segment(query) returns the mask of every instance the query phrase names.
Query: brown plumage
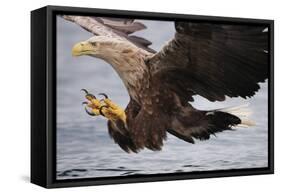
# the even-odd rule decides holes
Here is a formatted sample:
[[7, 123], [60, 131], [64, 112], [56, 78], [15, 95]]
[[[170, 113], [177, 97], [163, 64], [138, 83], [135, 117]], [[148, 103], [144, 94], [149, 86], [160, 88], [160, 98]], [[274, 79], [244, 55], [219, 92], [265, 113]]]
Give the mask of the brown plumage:
[[268, 38], [267, 26], [260, 25], [232, 24], [217, 24], [191, 21], [175, 22], [176, 36], [157, 53], [148, 47], [151, 43], [141, 37], [133, 38], [130, 34], [136, 31], [144, 29], [144, 25], [131, 19], [119, 19], [70, 16], [63, 17], [74, 22], [101, 37], [97, 38], [93, 37], [86, 42], [90, 44], [98, 43], [93, 53], [87, 53], [87, 55], [98, 57], [103, 59], [112, 65], [123, 81], [130, 95], [131, 99], [125, 111], [127, 116], [127, 123], [108, 121], [109, 134], [122, 149], [127, 152], [137, 152], [142, 149], [160, 150], [167, 135], [166, 131], [189, 143], [194, 143], [194, 138], [201, 140], [209, 139], [210, 135], [227, 130], [231, 130], [233, 126], [241, 124], [251, 126], [251, 122], [232, 112], [240, 112], [237, 110], [218, 110], [204, 111], [195, 109], [189, 102], [193, 101], [193, 95], [199, 95], [211, 101], [223, 101], [227, 97], [240, 97], [244, 98], [251, 97], [260, 89], [258, 82], [263, 82], [268, 76]]

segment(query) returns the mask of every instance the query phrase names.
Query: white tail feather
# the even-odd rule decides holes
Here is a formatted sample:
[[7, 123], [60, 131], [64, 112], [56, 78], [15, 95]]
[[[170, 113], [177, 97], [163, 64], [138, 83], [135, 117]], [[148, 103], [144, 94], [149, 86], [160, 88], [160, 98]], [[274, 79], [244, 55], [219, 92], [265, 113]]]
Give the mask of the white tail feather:
[[219, 111], [226, 112], [230, 114], [232, 114], [240, 118], [241, 122], [242, 123], [236, 126], [238, 127], [246, 127], [246, 128], [251, 126], [255, 126], [255, 122], [249, 118], [251, 116], [252, 112], [249, 108], [249, 104], [245, 104], [243, 105], [232, 107], [227, 108], [219, 109]]

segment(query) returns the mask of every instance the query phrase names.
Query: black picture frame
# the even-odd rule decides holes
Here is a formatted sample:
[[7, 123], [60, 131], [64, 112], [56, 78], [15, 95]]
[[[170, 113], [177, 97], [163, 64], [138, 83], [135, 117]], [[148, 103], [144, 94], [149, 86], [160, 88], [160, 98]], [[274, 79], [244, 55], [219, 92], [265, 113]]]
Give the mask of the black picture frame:
[[[274, 20], [249, 19], [224, 17], [203, 16], [176, 14], [129, 11], [99, 9], [55, 6], [47, 6], [31, 12], [31, 182], [38, 185], [48, 188], [80, 186], [112, 184], [174, 180], [236, 176], [249, 175], [270, 174], [274, 173], [274, 121], [274, 76], [273, 72], [274, 54]], [[268, 26], [269, 34], [269, 51], [270, 55], [269, 60], [269, 77], [268, 82], [269, 86], [268, 99], [268, 113], [269, 118], [268, 123], [268, 167], [264, 168], [239, 169], [235, 170], [221, 170], [198, 172], [192, 172], [168, 174], [140, 175], [134, 175], [123, 177], [90, 178], [67, 180], [56, 180], [56, 67], [56, 14], [88, 15], [118, 17], [134, 17], [142, 19], [165, 20], [187, 20], [204, 21], [220, 23], [221, 22], [255, 24], [264, 24]]]

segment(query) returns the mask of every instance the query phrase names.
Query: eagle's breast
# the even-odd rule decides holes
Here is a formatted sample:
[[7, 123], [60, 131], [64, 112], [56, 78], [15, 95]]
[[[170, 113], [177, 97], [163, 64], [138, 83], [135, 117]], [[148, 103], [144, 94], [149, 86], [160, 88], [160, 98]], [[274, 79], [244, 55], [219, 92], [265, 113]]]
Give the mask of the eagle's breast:
[[149, 71], [147, 66], [145, 63], [145, 59], [147, 55], [148, 54], [141, 51], [141, 50], [133, 47], [131, 48], [123, 48], [114, 54], [109, 57], [108, 61], [116, 71], [126, 87], [131, 97], [137, 101], [138, 102], [140, 102], [140, 97], [139, 95], [144, 88], [144, 87], [148, 87], [149, 83]]

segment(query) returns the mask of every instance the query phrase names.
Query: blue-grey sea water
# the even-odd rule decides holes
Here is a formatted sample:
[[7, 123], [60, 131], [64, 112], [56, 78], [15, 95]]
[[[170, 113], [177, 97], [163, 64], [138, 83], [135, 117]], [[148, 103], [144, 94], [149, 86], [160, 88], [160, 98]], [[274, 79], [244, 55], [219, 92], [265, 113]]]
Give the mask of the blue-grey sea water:
[[[212, 103], [197, 95], [193, 104], [196, 108], [204, 110], [220, 108], [244, 104], [248, 103], [253, 112], [251, 118], [256, 121], [256, 126], [248, 128], [238, 128], [234, 131], [225, 131], [207, 141], [198, 141], [194, 144], [187, 143], [171, 135], [167, 138], [162, 151], [156, 151], [144, 150], [137, 154], [129, 154], [123, 151], [110, 138], [107, 131], [106, 119], [101, 117], [91, 117], [86, 114], [81, 104], [84, 100], [84, 96], [80, 89], [85, 88], [96, 94], [102, 92], [107, 93], [112, 100], [125, 108], [129, 99], [127, 92], [120, 79], [111, 66], [102, 60], [87, 56], [71, 57], [71, 48], [76, 43], [89, 38], [93, 35], [75, 24], [58, 17], [57, 22], [57, 179], [67, 179], [101, 177], [124, 176], [136, 174], [149, 174], [183, 172], [261, 167], [266, 167], [268, 163], [268, 144], [267, 95], [268, 91], [267, 82], [261, 84], [261, 89], [254, 98], [245, 100], [241, 98], [229, 99], [223, 102]], [[148, 29], [135, 33], [153, 41], [152, 48], [158, 50], [174, 36], [174, 27], [173, 22], [143, 21]]]

